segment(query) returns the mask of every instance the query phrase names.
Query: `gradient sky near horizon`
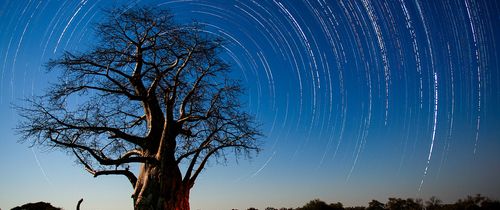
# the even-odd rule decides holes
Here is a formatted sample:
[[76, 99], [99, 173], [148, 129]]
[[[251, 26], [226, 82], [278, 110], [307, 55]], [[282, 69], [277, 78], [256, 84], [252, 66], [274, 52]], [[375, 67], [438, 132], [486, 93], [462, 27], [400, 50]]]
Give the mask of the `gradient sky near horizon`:
[[223, 57], [233, 66], [234, 76], [242, 80], [247, 92], [242, 98], [248, 110], [261, 123], [265, 137], [261, 139], [263, 151], [252, 159], [229, 160], [226, 164], [211, 163], [199, 179], [191, 193], [191, 209], [214, 210], [255, 207], [297, 207], [316, 197], [328, 202], [342, 202], [345, 206], [366, 205], [373, 199], [385, 202], [388, 197], [409, 197], [426, 199], [434, 195], [448, 203], [478, 193], [500, 200], [500, 39], [500, 0], [394, 0], [388, 1], [338, 0], [144, 0], [140, 1], [100, 0], [1, 0], [0, 8], [0, 209], [8, 209], [30, 202], [45, 201], [66, 209], [73, 209], [80, 198], [84, 198], [83, 209], [104, 210], [132, 210], [132, 189], [126, 179], [121, 177], [93, 177], [74, 163], [74, 158], [60, 151], [53, 151], [18, 143], [19, 137], [13, 129], [19, 119], [11, 104], [23, 104], [20, 99], [40, 94], [55, 77], [44, 72], [44, 63], [66, 51], [84, 51], [94, 44], [93, 24], [102, 20], [103, 9], [119, 6], [133, 7], [146, 5], [170, 9], [179, 23], [186, 23], [196, 19], [210, 33], [228, 40]]

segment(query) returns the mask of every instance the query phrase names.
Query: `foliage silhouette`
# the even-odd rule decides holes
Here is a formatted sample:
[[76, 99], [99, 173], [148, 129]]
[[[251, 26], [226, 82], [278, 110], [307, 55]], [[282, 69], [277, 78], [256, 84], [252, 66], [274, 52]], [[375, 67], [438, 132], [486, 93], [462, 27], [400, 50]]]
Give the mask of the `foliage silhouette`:
[[442, 201], [434, 196], [433, 196], [427, 201], [426, 202], [426, 210], [431, 210], [440, 209], [441, 207], [441, 205]]
[[380, 202], [377, 200], [374, 200], [370, 201], [368, 206], [367, 209], [368, 210], [383, 210], [385, 209], [384, 204]]
[[[475, 196], [469, 196], [465, 199], [460, 199], [456, 202], [452, 204], [443, 204], [441, 200], [434, 196], [424, 203], [422, 199], [417, 199], [409, 198], [405, 199], [399, 198], [389, 198], [385, 204], [377, 200], [373, 200], [368, 203], [368, 207], [359, 206], [355, 207], [345, 207], [340, 202], [328, 204], [318, 199], [314, 199], [305, 204], [304, 206], [296, 208], [295, 210], [329, 210], [333, 209], [340, 210], [425, 210], [431, 209], [442, 210], [496, 210], [500, 209], [500, 201], [490, 199], [479, 194]], [[291, 208], [280, 208], [280, 210], [294, 210]], [[269, 207], [265, 209], [275, 209], [270, 207]]]
[[[425, 206], [422, 199], [417, 199], [409, 198], [405, 199], [397, 198], [389, 198], [387, 203], [383, 203], [377, 200], [373, 200], [368, 203], [368, 207], [359, 206], [355, 207], [345, 207], [340, 202], [328, 204], [325, 202], [318, 199], [311, 200], [302, 207], [295, 208], [295, 210], [305, 210], [303, 209], [312, 210], [334, 209], [343, 210], [371, 210], [375, 209], [380, 210], [396, 209], [403, 210], [415, 209], [422, 210], [432, 208], [440, 210], [471, 210], [475, 209], [482, 210], [496, 210], [500, 209], [500, 201], [491, 199], [478, 194], [475, 196], [468, 196], [464, 199], [460, 199], [452, 204], [443, 204], [441, 200], [434, 196], [425, 201]], [[294, 210], [294, 208], [287, 208], [283, 207], [278, 210]], [[268, 207], [264, 210], [277, 210], [273, 207]], [[253, 207], [252, 207], [246, 210], [259, 210]], [[38, 202], [44, 205], [48, 203]], [[34, 205], [32, 204], [27, 204], [22, 207], [29, 205]], [[56, 208], [53, 210], [57, 210], [60, 208]], [[16, 207], [17, 210], [21, 207]]]
[[12, 208], [11, 210], [61, 210], [63, 209], [52, 206], [50, 203], [43, 202], [39, 202], [35, 203], [31, 203], [25, 204], [24, 205]]
[[[318, 199], [313, 199], [315, 200], [312, 200], [303, 206], [304, 207], [297, 208], [297, 210], [332, 210], [337, 209], [325, 203], [325, 202]], [[342, 204], [340, 207], [342, 208]]]

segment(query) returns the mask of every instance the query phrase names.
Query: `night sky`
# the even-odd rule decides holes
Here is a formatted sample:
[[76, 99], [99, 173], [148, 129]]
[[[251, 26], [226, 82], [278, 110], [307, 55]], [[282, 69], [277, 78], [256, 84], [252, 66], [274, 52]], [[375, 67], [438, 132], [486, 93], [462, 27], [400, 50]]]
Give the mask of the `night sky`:
[[30, 202], [45, 201], [66, 209], [73, 209], [79, 199], [84, 198], [83, 209], [105, 210], [132, 209], [132, 188], [124, 177], [100, 177], [96, 179], [74, 163], [74, 158], [62, 152], [18, 143], [19, 138], [14, 129], [19, 118], [12, 105], [23, 105], [22, 98], [40, 95], [57, 76], [46, 72], [44, 65], [49, 59], [59, 57], [64, 51], [81, 52], [92, 47], [97, 37], [92, 27], [103, 18], [103, 8], [151, 6], [171, 9], [178, 23], [200, 22], [206, 32], [227, 39], [222, 56], [232, 66], [234, 78], [241, 79], [247, 92], [241, 97], [245, 107], [261, 124], [265, 136], [259, 140], [264, 150], [252, 159], [228, 159], [226, 164], [211, 163], [198, 180], [191, 194], [191, 209], [215, 210], [236, 208], [297, 207], [315, 198], [329, 202], [342, 202], [345, 206], [366, 205], [373, 199], [385, 202], [388, 197], [417, 198], [427, 199], [434, 195], [446, 202], [453, 202], [468, 195], [479, 193], [500, 200], [500, 11], [500, 0], [394, 0], [388, 1], [286, 0], [163, 0], [159, 1], [61, 0], [1, 0], [0, 8], [0, 208], [7, 209]]

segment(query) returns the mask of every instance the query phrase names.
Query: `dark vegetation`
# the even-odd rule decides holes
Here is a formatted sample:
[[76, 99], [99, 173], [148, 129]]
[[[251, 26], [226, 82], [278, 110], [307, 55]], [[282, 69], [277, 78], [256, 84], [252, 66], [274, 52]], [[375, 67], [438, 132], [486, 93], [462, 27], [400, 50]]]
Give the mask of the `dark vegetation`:
[[[405, 199], [399, 198], [389, 198], [385, 204], [377, 200], [373, 200], [369, 202], [367, 207], [363, 206], [353, 207], [345, 207], [340, 202], [328, 204], [325, 202], [318, 199], [312, 200], [303, 206], [296, 208], [278, 208], [268, 207], [264, 210], [500, 210], [500, 200], [493, 200], [487, 197], [478, 194], [475, 196], [467, 196], [466, 198], [457, 200], [455, 203], [449, 204], [445, 204], [439, 199], [433, 196], [429, 200], [425, 201], [421, 199], [417, 199], [409, 198]], [[255, 208], [249, 208], [246, 210], [259, 210]]]
[[[420, 199], [406, 198], [408, 199], [396, 198], [388, 198], [387, 202], [383, 203], [377, 200], [373, 200], [369, 202], [367, 207], [363, 206], [350, 207], [346, 207], [340, 202], [332, 203], [328, 204], [322, 200], [316, 199], [310, 201], [301, 207], [295, 208], [278, 208], [268, 207], [263, 210], [500, 210], [500, 201], [491, 199], [487, 197], [478, 194], [474, 196], [467, 196], [466, 198], [457, 200], [455, 203], [449, 204], [445, 204], [439, 199], [433, 196], [426, 201]], [[39, 202], [37, 203], [29, 203], [19, 207], [12, 208], [11, 210], [63, 210], [60, 208], [54, 207], [49, 203]], [[77, 209], [78, 210], [83, 199], [78, 202]], [[246, 210], [260, 210], [252, 207]]]
[[[50, 204], [51, 203], [42, 202], [39, 202], [35, 203], [30, 203], [20, 206], [15, 207], [10, 210], [64, 210], [61, 208], [55, 207]], [[81, 203], [83, 202], [83, 199], [80, 199], [77, 204], [76, 210], [80, 210]]]
[[15, 207], [10, 210], [63, 210], [60, 208], [52, 206], [50, 203], [40, 202], [36, 202], [38, 203], [30, 203], [20, 206]]

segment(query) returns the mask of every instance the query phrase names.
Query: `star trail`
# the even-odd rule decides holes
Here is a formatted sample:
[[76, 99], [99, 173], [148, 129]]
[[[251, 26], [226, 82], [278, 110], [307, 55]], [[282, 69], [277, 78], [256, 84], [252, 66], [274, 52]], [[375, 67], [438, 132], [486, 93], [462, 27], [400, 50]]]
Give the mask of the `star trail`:
[[[232, 67], [232, 75], [243, 82], [247, 92], [242, 96], [245, 108], [261, 123], [265, 136], [261, 139], [263, 150], [255, 159], [232, 161], [225, 165], [212, 164], [195, 187], [191, 200], [193, 209], [222, 209], [276, 206], [294, 207], [316, 197], [332, 202], [340, 201], [348, 205], [364, 205], [372, 199], [384, 199], [389, 196], [429, 198], [433, 194], [447, 201], [479, 192], [500, 199], [500, 154], [500, 82], [499, 44], [500, 32], [500, 2], [483, 0], [447, 0], [435, 1], [413, 0], [377, 1], [283, 0], [147, 0], [137, 1], [71, 0], [28, 0], [0, 2], [0, 100], [2, 132], [9, 134], [2, 138], [1, 167], [11, 171], [23, 164], [31, 167], [27, 178], [51, 190], [54, 204], [60, 195], [57, 177], [67, 175], [64, 171], [70, 168], [87, 188], [94, 181], [72, 164], [70, 157], [63, 154], [56, 159], [42, 150], [26, 150], [26, 145], [18, 145], [16, 136], [12, 130], [18, 118], [11, 106], [22, 98], [37, 95], [55, 79], [54, 75], [45, 72], [45, 63], [66, 51], [81, 52], [92, 46], [96, 36], [93, 26], [102, 19], [104, 9], [119, 7], [124, 9], [142, 6], [169, 8], [178, 23], [198, 22], [206, 33], [225, 39], [223, 57]], [[14, 174], [0, 180], [0, 204], [14, 206], [26, 201], [10, 195], [13, 183], [22, 183]], [[105, 207], [95, 197], [95, 208], [114, 209], [132, 209], [128, 196], [117, 198], [126, 207]], [[61, 205], [70, 210], [80, 194], [71, 191], [75, 198], [61, 197]], [[6, 163], [18, 152], [26, 155], [15, 163]], [[112, 182], [110, 186], [127, 185], [120, 182]], [[12, 195], [27, 193], [17, 191]]]

